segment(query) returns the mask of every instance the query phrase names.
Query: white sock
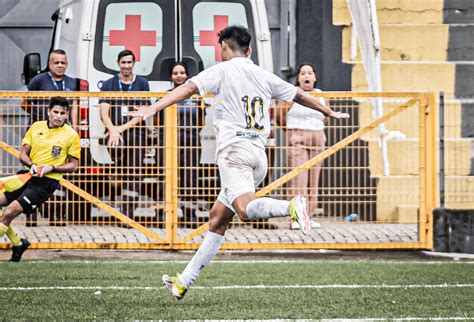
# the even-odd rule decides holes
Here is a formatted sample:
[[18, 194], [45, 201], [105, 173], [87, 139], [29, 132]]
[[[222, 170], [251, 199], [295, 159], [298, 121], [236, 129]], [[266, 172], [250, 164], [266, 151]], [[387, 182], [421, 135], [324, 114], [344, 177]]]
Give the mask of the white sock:
[[265, 197], [255, 199], [248, 203], [246, 208], [247, 216], [250, 220], [263, 219], [267, 219], [275, 217], [284, 217], [289, 215], [290, 202], [286, 200], [281, 200]]
[[224, 239], [224, 236], [208, 231], [204, 239], [199, 248], [180, 276], [179, 281], [182, 285], [191, 286], [199, 276], [201, 272], [209, 263], [218, 252], [222, 243]]

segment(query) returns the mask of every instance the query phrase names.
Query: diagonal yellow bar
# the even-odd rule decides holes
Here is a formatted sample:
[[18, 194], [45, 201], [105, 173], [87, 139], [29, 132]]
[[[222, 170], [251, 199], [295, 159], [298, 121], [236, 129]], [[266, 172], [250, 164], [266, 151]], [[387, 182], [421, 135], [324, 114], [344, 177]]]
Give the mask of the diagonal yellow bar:
[[[151, 239], [159, 243], [165, 243], [165, 241], [160, 237], [152, 231], [143, 226], [126, 216], [122, 214], [112, 207], [111, 207], [104, 202], [71, 183], [65, 179], [61, 179], [60, 184], [69, 190], [84, 198], [86, 200], [92, 203], [96, 206], [108, 212], [115, 217], [134, 228], [138, 231], [142, 233]], [[0, 141], [0, 148], [4, 150], [14, 156], [19, 157], [20, 153], [16, 150], [1, 140]]]
[[187, 235], [181, 239], [176, 242], [179, 243], [185, 243], [191, 240], [195, 237], [201, 234], [207, 230], [208, 230], [210, 224], [206, 223], [197, 228]]
[[12, 155], [16, 157], [18, 157], [20, 156], [20, 152], [13, 148], [12, 147], [1, 140], [0, 141], [0, 148]]
[[123, 222], [134, 228], [138, 231], [142, 233], [151, 239], [159, 243], [166, 243], [164, 240], [152, 231], [119, 212], [117, 210], [78, 187], [63, 178], [60, 182], [60, 184], [69, 190], [82, 197], [86, 200], [92, 203], [97, 207], [102, 209], [106, 211]]
[[[256, 194], [258, 198], [265, 195], [297, 176], [304, 171], [310, 168], [319, 162], [325, 159], [356, 140], [366, 133], [370, 131], [389, 119], [393, 117], [414, 104], [420, 100], [418, 98], [414, 98], [396, 108], [382, 117], [374, 121], [365, 127], [360, 129], [310, 160], [286, 174], [260, 190]], [[186, 243], [205, 231], [209, 228], [209, 224], [206, 223], [194, 230], [189, 234], [177, 241], [179, 243]]]
[[267, 194], [312, 167], [316, 164], [322, 161], [356, 140], [360, 137], [401, 112], [417, 102], [419, 100], [414, 98], [409, 100], [407, 103], [399, 106], [390, 112], [384, 115], [380, 118], [372, 122], [365, 127], [353, 133], [329, 148], [313, 158], [309, 160], [297, 168], [294, 169], [260, 190], [256, 193], [257, 197], [261, 197]]

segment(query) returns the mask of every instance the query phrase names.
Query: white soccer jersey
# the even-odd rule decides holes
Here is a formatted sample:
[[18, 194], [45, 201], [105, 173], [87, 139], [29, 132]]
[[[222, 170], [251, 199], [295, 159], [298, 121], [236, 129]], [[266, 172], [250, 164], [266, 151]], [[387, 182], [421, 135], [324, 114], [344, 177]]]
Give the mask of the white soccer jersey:
[[267, 138], [270, 132], [270, 120], [268, 111], [272, 98], [290, 101], [294, 99], [297, 91], [296, 87], [286, 82], [275, 75], [254, 64], [250, 59], [242, 57], [236, 57], [228, 61], [217, 64], [205, 70], [196, 76], [190, 79], [198, 87], [200, 95], [211, 93], [216, 94], [214, 101], [215, 113], [214, 123], [217, 145], [216, 154], [229, 145], [242, 140], [248, 140], [264, 150]]

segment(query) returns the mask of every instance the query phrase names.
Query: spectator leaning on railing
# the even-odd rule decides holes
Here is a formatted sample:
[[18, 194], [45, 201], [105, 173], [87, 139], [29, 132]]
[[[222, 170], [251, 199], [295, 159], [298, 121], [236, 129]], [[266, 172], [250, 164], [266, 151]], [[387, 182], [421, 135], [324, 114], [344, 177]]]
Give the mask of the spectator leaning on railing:
[[[282, 102], [276, 115], [277, 122], [281, 125], [286, 125], [288, 147], [287, 151], [288, 159], [288, 165], [291, 170], [301, 165], [324, 151], [326, 142], [325, 127], [325, 117], [321, 112], [304, 106], [296, 102]], [[321, 162], [314, 166], [309, 170], [303, 172], [293, 179], [288, 182], [288, 195], [291, 197], [298, 195], [302, 195], [307, 198], [309, 207], [308, 212], [310, 217], [313, 215], [317, 207], [319, 177], [321, 169]], [[317, 75], [313, 66], [309, 64], [301, 64], [297, 70], [297, 77], [296, 86], [306, 92], [322, 92], [316, 87], [317, 81]], [[320, 227], [319, 222], [313, 221], [311, 223], [312, 228]], [[318, 98], [321, 105], [326, 106], [325, 98]], [[292, 229], [299, 229], [298, 225], [292, 224]]]
[[[179, 161], [179, 181], [181, 200], [183, 205], [184, 225], [190, 227], [194, 227], [197, 221], [196, 214], [196, 210], [198, 209], [196, 200], [191, 194], [198, 190], [198, 173], [200, 150], [200, 143], [199, 132], [204, 122], [204, 112], [200, 107], [201, 103], [200, 99], [186, 99], [177, 103], [178, 113], [178, 131]], [[170, 79], [173, 85], [173, 89], [185, 83], [189, 77], [187, 64], [181, 62], [175, 62], [170, 69]]]
[[[141, 178], [139, 177], [140, 169], [143, 164], [143, 158], [145, 154], [147, 138], [147, 130], [145, 124], [142, 119], [138, 117], [131, 119], [127, 116], [128, 110], [134, 110], [134, 106], [147, 106], [151, 103], [148, 99], [132, 98], [104, 98], [100, 100], [100, 115], [103, 123], [107, 130], [108, 140], [108, 145], [111, 149], [111, 156], [119, 173], [126, 182], [122, 190], [122, 207], [121, 211], [126, 215], [131, 218], [138, 202], [140, 193]], [[133, 73], [133, 68], [135, 64], [135, 56], [133, 52], [129, 50], [123, 50], [118, 54], [117, 61], [120, 72], [111, 78], [101, 83], [101, 91], [135, 92], [138, 91], [149, 91], [149, 84], [147, 79]]]

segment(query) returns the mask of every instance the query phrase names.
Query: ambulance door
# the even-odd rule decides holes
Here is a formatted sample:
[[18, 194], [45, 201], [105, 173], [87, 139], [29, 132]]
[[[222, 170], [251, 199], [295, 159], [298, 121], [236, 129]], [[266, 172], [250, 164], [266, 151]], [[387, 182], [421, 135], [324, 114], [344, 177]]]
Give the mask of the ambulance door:
[[[209, 0], [205, 1], [197, 0], [181, 0], [180, 6], [181, 10], [180, 28], [181, 26], [180, 41], [181, 45], [180, 58], [187, 63], [190, 68], [190, 74], [195, 75], [200, 71], [222, 61], [217, 33], [221, 30], [229, 25], [241, 25], [247, 27], [252, 35], [255, 35], [255, 31], [251, 3], [247, 0], [237, 0], [217, 1]], [[253, 37], [251, 45], [253, 49], [252, 58], [257, 64], [257, 47], [255, 44], [255, 37]]]
[[[103, 0], [98, 3], [96, 25], [94, 38], [93, 61], [89, 75], [90, 87], [92, 91], [100, 90], [102, 82], [118, 72], [117, 57], [120, 51], [126, 49], [130, 50], [135, 54], [136, 60], [134, 71], [137, 75], [145, 76], [149, 81], [151, 91], [166, 91], [169, 87], [169, 77], [168, 68], [177, 58], [177, 46], [176, 7], [175, 0], [143, 0], [139, 1], [113, 0]], [[105, 129], [100, 119], [100, 114], [97, 101], [91, 107], [89, 115], [91, 136], [90, 149], [94, 160], [99, 163], [108, 163], [112, 162], [105, 143]]]
[[[99, 2], [96, 30], [93, 68], [99, 71], [111, 75], [119, 71], [116, 61], [118, 53], [125, 49], [131, 50], [136, 55], [135, 73], [145, 77], [150, 81], [151, 90], [165, 90], [169, 84], [169, 75], [166, 66], [170, 66], [177, 58], [176, 32], [176, 8], [174, 0], [142, 0], [138, 2], [121, 0], [104, 0]], [[159, 86], [156, 82], [166, 82]]]

